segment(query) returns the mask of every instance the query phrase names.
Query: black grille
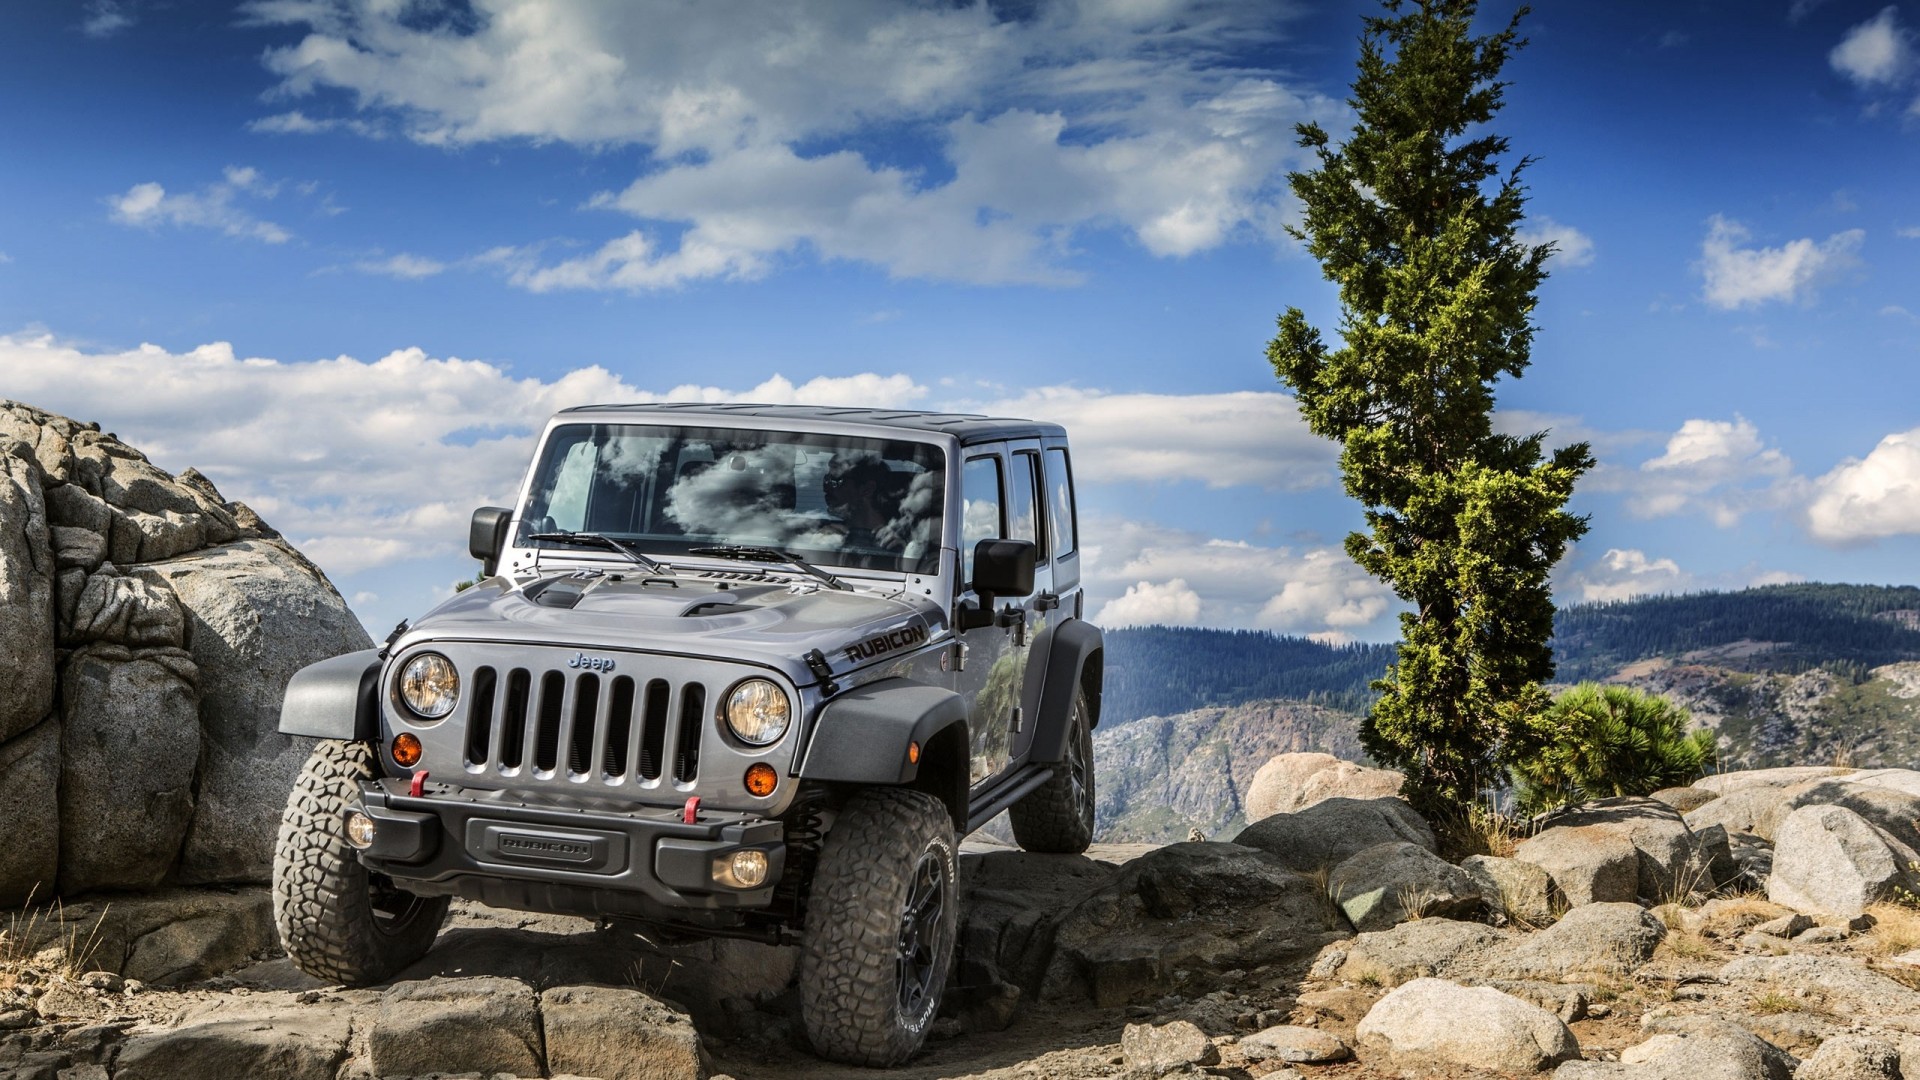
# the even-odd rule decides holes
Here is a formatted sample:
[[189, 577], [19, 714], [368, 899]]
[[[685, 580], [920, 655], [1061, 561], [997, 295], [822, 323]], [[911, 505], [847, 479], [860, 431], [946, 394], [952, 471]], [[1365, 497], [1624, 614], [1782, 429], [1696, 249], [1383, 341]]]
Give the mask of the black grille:
[[552, 670], [536, 673], [520, 667], [505, 671], [483, 665], [473, 671], [466, 737], [467, 766], [511, 775], [530, 763], [529, 774], [536, 779], [599, 777], [657, 783], [667, 768], [670, 780], [683, 785], [697, 780], [708, 695], [705, 686], [695, 681], [676, 685], [660, 678], [639, 682], [626, 674], [608, 679], [598, 674]]

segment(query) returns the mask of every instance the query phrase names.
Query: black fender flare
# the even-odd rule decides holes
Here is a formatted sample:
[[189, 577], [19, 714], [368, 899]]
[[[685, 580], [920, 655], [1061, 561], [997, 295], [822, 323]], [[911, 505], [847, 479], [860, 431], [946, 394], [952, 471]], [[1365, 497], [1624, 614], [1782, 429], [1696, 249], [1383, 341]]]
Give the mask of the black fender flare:
[[[968, 760], [968, 706], [961, 696], [948, 689], [893, 676], [852, 689], [830, 700], [822, 709], [801, 756], [797, 774], [801, 780], [910, 787], [927, 791], [939, 798], [959, 820], [966, 815]], [[911, 760], [909, 746], [918, 743], [918, 760]]]
[[320, 661], [294, 672], [285, 689], [278, 730], [283, 734], [340, 740], [376, 741], [379, 730], [378, 686], [382, 660], [378, 650], [367, 649]]
[[1045, 683], [1040, 692], [1037, 723], [1029, 760], [1038, 763], [1051, 763], [1061, 761], [1065, 755], [1074, 692], [1085, 685], [1092, 727], [1098, 725], [1104, 660], [1104, 638], [1099, 628], [1083, 619], [1071, 619], [1052, 628], [1045, 670]]

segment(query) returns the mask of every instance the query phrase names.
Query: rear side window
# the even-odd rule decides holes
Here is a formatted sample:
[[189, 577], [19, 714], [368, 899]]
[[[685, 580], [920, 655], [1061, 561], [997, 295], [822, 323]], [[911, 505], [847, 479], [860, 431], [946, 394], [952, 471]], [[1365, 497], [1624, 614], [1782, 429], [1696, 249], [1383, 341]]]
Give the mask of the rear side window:
[[1000, 459], [989, 456], [970, 459], [965, 463], [962, 478], [963, 512], [961, 538], [964, 583], [970, 583], [973, 578], [975, 546], [982, 540], [1005, 537], [1002, 509], [1004, 503]]
[[1015, 454], [1012, 460], [1012, 483], [1008, 507], [1009, 529], [1008, 538], [1034, 542], [1039, 559], [1044, 560], [1047, 556], [1040, 532], [1040, 515], [1042, 511], [1038, 499], [1036, 473], [1040, 461], [1037, 454], [1023, 452]]
[[1077, 550], [1077, 527], [1072, 479], [1068, 454], [1064, 449], [1055, 448], [1046, 450], [1046, 484], [1050, 502], [1055, 559], [1071, 555]]

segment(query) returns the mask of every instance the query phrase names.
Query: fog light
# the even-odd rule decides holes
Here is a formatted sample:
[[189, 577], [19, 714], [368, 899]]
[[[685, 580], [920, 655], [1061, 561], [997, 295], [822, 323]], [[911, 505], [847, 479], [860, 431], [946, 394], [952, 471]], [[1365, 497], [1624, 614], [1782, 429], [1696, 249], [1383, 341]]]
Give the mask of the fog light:
[[370, 847], [374, 842], [376, 831], [375, 822], [362, 811], [355, 811], [349, 815], [346, 825], [346, 838], [353, 847], [364, 850]]
[[716, 858], [713, 864], [712, 874], [715, 881], [732, 888], [747, 889], [755, 888], [766, 882], [769, 866], [768, 855], [762, 850], [740, 850], [728, 857]]
[[773, 793], [777, 785], [777, 773], [773, 767], [765, 763], [756, 763], [746, 771], [744, 782], [747, 789], [753, 796], [765, 798]]
[[402, 733], [395, 738], [392, 745], [392, 755], [395, 762], [404, 767], [410, 768], [420, 761], [422, 754], [422, 745], [418, 737], [410, 733]]

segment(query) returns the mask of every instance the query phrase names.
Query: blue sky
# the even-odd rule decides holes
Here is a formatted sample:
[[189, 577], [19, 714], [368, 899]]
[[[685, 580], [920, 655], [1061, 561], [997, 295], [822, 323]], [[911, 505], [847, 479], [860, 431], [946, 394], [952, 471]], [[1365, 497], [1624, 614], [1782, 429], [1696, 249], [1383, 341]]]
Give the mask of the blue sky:
[[[467, 512], [510, 497], [531, 450], [529, 432], [554, 409], [595, 400], [754, 399], [975, 409], [1058, 419], [1075, 435], [1096, 616], [1378, 639], [1394, 636], [1391, 597], [1339, 552], [1358, 511], [1339, 491], [1331, 447], [1307, 434], [1262, 355], [1278, 311], [1296, 304], [1331, 333], [1336, 297], [1281, 226], [1295, 217], [1284, 174], [1303, 163], [1291, 125], [1310, 118], [1342, 132], [1363, 4], [1145, 0], [544, 3], [275, 0], [247, 3], [98, 1], [0, 7], [0, 395], [104, 424], [174, 471], [195, 465], [312, 554], [374, 628], [422, 610], [473, 568], [462, 552]], [[1574, 499], [1593, 527], [1556, 576], [1563, 601], [1791, 580], [1913, 582], [1920, 540], [1920, 3], [1545, 3], [1527, 20], [1499, 130], [1533, 158], [1529, 234], [1561, 244], [1541, 296], [1533, 370], [1500, 390], [1503, 426], [1593, 440], [1601, 463]]]

